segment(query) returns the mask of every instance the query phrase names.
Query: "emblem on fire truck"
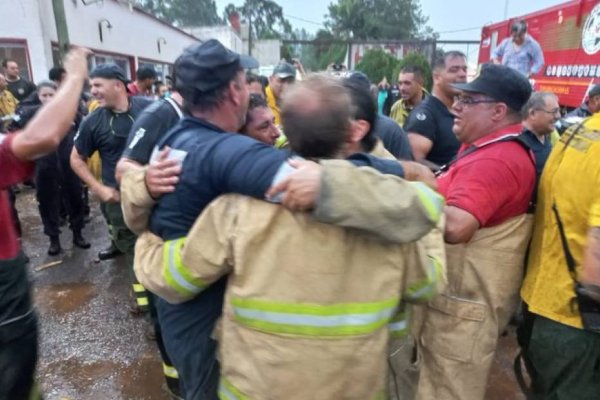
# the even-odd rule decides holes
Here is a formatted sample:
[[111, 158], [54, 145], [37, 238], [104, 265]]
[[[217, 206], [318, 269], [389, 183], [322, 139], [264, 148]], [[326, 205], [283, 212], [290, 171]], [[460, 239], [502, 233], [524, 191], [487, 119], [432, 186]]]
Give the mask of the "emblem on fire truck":
[[584, 50], [587, 54], [592, 55], [600, 51], [600, 3], [593, 8], [586, 21], [582, 31], [582, 46]]

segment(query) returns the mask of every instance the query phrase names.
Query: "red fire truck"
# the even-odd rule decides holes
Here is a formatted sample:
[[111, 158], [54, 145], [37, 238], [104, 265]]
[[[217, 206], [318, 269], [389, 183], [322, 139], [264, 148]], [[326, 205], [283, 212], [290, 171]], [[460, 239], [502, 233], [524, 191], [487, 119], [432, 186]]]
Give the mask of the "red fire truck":
[[545, 64], [541, 71], [532, 77], [534, 88], [539, 91], [548, 91], [556, 93], [562, 106], [572, 108], [580, 106], [584, 100], [588, 90], [592, 85], [600, 83], [600, 0], [573, 0], [543, 10], [483, 27], [479, 57], [479, 64], [489, 62], [493, 51], [505, 38], [510, 36], [510, 27], [515, 20], [525, 20], [528, 26], [528, 33], [539, 42], [544, 54]]

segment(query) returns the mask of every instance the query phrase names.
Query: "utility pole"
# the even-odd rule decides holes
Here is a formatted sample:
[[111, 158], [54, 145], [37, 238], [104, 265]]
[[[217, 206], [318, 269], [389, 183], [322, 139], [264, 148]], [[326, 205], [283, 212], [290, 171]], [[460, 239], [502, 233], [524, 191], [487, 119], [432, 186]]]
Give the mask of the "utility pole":
[[64, 0], [52, 0], [52, 3], [56, 26], [57, 32], [59, 52], [59, 62], [61, 63], [69, 49], [70, 45], [69, 41], [67, 24], [66, 19], [64, 5]]
[[251, 56], [252, 54], [252, 16], [250, 13], [248, 17], [249, 19], [248, 40], [248, 55]]
[[502, 19], [506, 20], [508, 15], [509, 0], [505, 0], [504, 14], [504, 18]]

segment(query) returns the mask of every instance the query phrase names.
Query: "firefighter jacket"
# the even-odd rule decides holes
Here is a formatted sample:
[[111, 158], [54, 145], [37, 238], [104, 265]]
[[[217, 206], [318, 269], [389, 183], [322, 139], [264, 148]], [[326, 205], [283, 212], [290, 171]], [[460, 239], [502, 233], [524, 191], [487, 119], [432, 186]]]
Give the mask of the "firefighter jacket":
[[156, 294], [172, 302], [181, 302], [196, 296], [221, 277], [230, 273], [219, 340], [222, 369], [220, 393], [223, 398], [256, 399], [371, 399], [384, 397], [387, 366], [388, 324], [393, 324], [392, 317], [402, 301], [423, 301], [431, 298], [442, 273], [442, 261], [428, 256], [420, 244], [392, 244], [358, 231], [319, 223], [307, 214], [290, 212], [281, 206], [237, 195], [225, 195], [210, 204], [196, 222], [186, 237], [166, 242], [149, 232], [142, 234], [136, 246], [135, 272], [143, 284]]

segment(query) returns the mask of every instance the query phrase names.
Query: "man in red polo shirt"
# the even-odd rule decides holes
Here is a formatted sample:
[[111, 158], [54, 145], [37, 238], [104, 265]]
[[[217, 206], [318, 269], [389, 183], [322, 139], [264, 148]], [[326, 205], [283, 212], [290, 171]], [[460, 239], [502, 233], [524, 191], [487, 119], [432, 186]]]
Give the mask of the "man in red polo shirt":
[[478, 400], [484, 398], [488, 374], [493, 360], [499, 334], [503, 331], [516, 307], [523, 274], [524, 256], [531, 232], [532, 216], [527, 214], [535, 187], [536, 173], [533, 155], [526, 146], [515, 140], [522, 131], [520, 111], [532, 92], [527, 78], [505, 66], [487, 65], [482, 68], [480, 76], [471, 83], [453, 85], [462, 92], [455, 98], [452, 111], [455, 115], [453, 131], [462, 144], [457, 157], [442, 170], [438, 178], [438, 188], [447, 200], [445, 238], [446, 243], [448, 287], [426, 307], [420, 338], [423, 360], [417, 396], [423, 399], [433, 398]]
[[12, 219], [7, 190], [10, 186], [23, 181], [31, 176], [35, 165], [32, 161], [54, 150], [69, 131], [77, 109], [83, 84], [87, 76], [87, 56], [90, 51], [83, 49], [75, 49], [69, 53], [64, 64], [67, 74], [64, 82], [52, 101], [43, 107], [25, 129], [17, 134], [0, 135], [0, 206], [0, 399], [21, 400], [39, 398], [32, 392], [37, 355], [37, 320], [31, 301], [25, 260]]

